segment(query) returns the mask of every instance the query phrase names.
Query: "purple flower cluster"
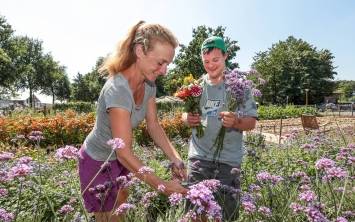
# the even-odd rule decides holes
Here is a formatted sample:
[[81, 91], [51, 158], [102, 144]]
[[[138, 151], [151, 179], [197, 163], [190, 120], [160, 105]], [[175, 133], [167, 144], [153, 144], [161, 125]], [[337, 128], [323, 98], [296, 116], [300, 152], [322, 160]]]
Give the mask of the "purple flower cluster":
[[191, 210], [190, 210], [183, 216], [184, 217], [180, 219], [176, 222], [188, 222], [193, 221], [197, 219], [197, 215], [196, 212], [195, 212]]
[[333, 160], [326, 158], [322, 158], [318, 160], [315, 165], [316, 169], [320, 170], [324, 170], [335, 166], [335, 162]]
[[276, 184], [283, 180], [284, 179], [280, 176], [275, 175], [271, 175], [271, 174], [265, 171], [261, 172], [256, 175], [257, 180], [262, 183], [265, 183], [270, 182], [275, 185]]
[[312, 202], [316, 199], [316, 196], [314, 192], [310, 190], [307, 190], [299, 194], [299, 198], [301, 201]]
[[72, 159], [76, 160], [77, 159], [79, 155], [78, 153], [78, 149], [76, 147], [67, 145], [64, 147], [60, 148], [56, 151], [55, 158], [60, 161], [62, 161]]
[[336, 157], [336, 160], [341, 160], [345, 161], [345, 163], [351, 166], [352, 165], [354, 165], [355, 161], [355, 156], [353, 156], [355, 152], [355, 144], [350, 144], [346, 147], [342, 147]]
[[6, 161], [11, 159], [14, 158], [14, 154], [9, 152], [4, 152], [0, 153], [0, 161]]
[[325, 174], [322, 179], [324, 180], [322, 181], [328, 181], [336, 178], [341, 179], [342, 179], [348, 176], [348, 172], [345, 170], [339, 167], [337, 167], [335, 161], [332, 160], [327, 158], [322, 158], [318, 160], [315, 165], [316, 169], [324, 171]]
[[124, 148], [125, 146], [125, 145], [124, 141], [120, 138], [114, 138], [112, 139], [108, 141], [107, 140], [107, 145], [111, 146], [111, 147], [114, 151], [118, 149]]
[[138, 170], [139, 175], [140, 174], [145, 174], [154, 173], [154, 170], [151, 168], [147, 166], [144, 166], [142, 167]]
[[242, 201], [241, 204], [246, 214], [250, 214], [255, 212], [256, 211], [256, 207], [254, 203], [251, 201]]
[[157, 189], [158, 191], [163, 193], [164, 192], [166, 188], [163, 184], [159, 184]]
[[178, 205], [182, 202], [183, 198], [182, 194], [178, 193], [172, 193], [169, 197], [169, 201], [173, 206], [177, 206]]
[[307, 207], [304, 211], [306, 213], [307, 217], [310, 222], [329, 222], [329, 221], [318, 208], [314, 206], [309, 206], [311, 207]]
[[24, 156], [18, 159], [18, 163], [25, 164], [30, 164], [28, 163], [32, 162], [32, 158], [28, 156]]
[[0, 188], [0, 197], [6, 197], [8, 194], [8, 190], [4, 188]]
[[191, 203], [195, 205], [196, 209], [196, 213], [200, 215], [202, 214], [206, 214], [208, 218], [214, 218], [221, 219], [221, 208], [215, 200], [213, 195], [213, 191], [210, 189], [216, 189], [216, 187], [219, 183], [214, 180], [206, 180], [189, 187], [190, 189], [187, 193], [186, 197]]
[[299, 134], [299, 130], [297, 129], [292, 129], [291, 132], [284, 135], [281, 137], [286, 141], [291, 141], [295, 140], [298, 136]]
[[271, 217], [272, 214], [270, 208], [264, 206], [260, 206], [262, 207], [259, 207], [258, 212], [265, 216], [266, 217]]
[[158, 193], [154, 191], [152, 192], [148, 192], [142, 197], [141, 202], [144, 206], [144, 207], [148, 207], [150, 204], [153, 198], [157, 197], [158, 195]]
[[29, 134], [28, 138], [33, 141], [38, 142], [43, 139], [44, 139], [43, 133], [40, 131], [33, 131]]
[[346, 218], [342, 217], [338, 217], [335, 222], [348, 222], [348, 220]]
[[306, 150], [310, 150], [309, 151], [316, 149], [316, 148], [315, 144], [311, 143], [308, 143], [304, 144], [300, 147]]
[[325, 171], [326, 174], [322, 179], [325, 181], [331, 180], [336, 178], [341, 179], [346, 178], [348, 174], [347, 171], [342, 169], [343, 168], [337, 167], [330, 167], [332, 168], [327, 168]]
[[74, 211], [74, 209], [71, 205], [65, 204], [67, 205], [62, 206], [58, 211], [60, 214], [65, 215], [70, 213]]
[[247, 90], [252, 90], [253, 86], [253, 82], [249, 80], [246, 78], [248, 74], [247, 72], [242, 72], [236, 69], [232, 69], [234, 70], [225, 73], [225, 82], [227, 91], [229, 91], [234, 99], [239, 103], [240, 103], [244, 100]]
[[322, 208], [323, 206], [319, 204], [312, 204], [308, 203], [307, 206], [303, 206], [297, 203], [291, 203], [290, 207], [292, 210], [294, 214], [299, 214], [304, 213], [307, 217], [309, 222], [329, 222], [329, 221], [322, 212]]
[[134, 209], [135, 207], [135, 205], [127, 203], [124, 203], [122, 204], [116, 209], [114, 214], [120, 215], [125, 213], [130, 209]]
[[14, 216], [13, 213], [9, 212], [8, 213], [5, 209], [1, 208], [0, 209], [0, 221], [6, 222], [10, 222], [10, 221], [14, 220]]
[[32, 167], [26, 164], [22, 164], [20, 163], [10, 168], [10, 169], [7, 176], [9, 180], [10, 179], [13, 179], [17, 177], [24, 177], [28, 175], [28, 174], [32, 172]]
[[291, 203], [290, 206], [291, 210], [292, 208], [293, 213], [297, 214], [303, 212], [305, 208], [301, 205], [297, 203]]
[[294, 172], [291, 176], [291, 178], [295, 179], [299, 179], [301, 184], [309, 184], [311, 182], [310, 178], [306, 173], [301, 171], [296, 171], [298, 172]]

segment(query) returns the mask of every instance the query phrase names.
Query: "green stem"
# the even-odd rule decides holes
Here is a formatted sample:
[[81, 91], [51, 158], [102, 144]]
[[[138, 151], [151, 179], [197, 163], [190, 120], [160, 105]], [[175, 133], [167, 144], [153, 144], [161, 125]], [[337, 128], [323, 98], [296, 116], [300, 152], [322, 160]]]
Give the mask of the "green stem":
[[344, 189], [342, 193], [341, 200], [340, 199], [339, 207], [336, 213], [336, 216], [337, 218], [342, 207], [342, 205], [344, 198], [346, 190], [346, 186], [348, 181], [348, 177], [346, 177], [344, 184]]
[[[57, 217], [53, 206], [50, 200], [49, 199], [48, 194], [47, 196], [46, 192], [43, 192], [45, 198], [48, 205], [49, 205], [52, 212], [56, 220], [57, 220]], [[39, 183], [40, 189], [42, 189], [41, 187], [42, 185], [35, 177], [34, 180], [38, 185]]]
[[335, 210], [335, 212], [338, 212], [338, 210], [336, 202], [336, 198], [331, 185], [330, 184], [329, 180], [327, 180], [327, 184], [331, 194]]
[[23, 185], [21, 180], [19, 180], [20, 184], [19, 186], [19, 190], [17, 204], [16, 212], [14, 220], [15, 222], [17, 221], [17, 217], [20, 211], [21, 203], [20, 205], [20, 200], [22, 195], [22, 191]]

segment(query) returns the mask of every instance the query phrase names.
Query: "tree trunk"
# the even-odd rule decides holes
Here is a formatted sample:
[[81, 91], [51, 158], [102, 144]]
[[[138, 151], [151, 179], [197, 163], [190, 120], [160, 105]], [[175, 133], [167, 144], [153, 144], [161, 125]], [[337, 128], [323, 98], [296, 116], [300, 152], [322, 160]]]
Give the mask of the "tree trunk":
[[55, 101], [55, 96], [54, 89], [55, 88], [51, 87], [52, 97], [52, 105], [54, 105]]
[[29, 91], [29, 103], [31, 108], [33, 108], [33, 96], [32, 89], [30, 86]]

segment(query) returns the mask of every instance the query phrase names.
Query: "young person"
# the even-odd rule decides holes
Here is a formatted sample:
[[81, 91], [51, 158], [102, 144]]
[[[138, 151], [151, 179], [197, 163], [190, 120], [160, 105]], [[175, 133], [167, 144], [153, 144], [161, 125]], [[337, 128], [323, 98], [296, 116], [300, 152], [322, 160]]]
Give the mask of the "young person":
[[[238, 219], [239, 205], [239, 193], [235, 193], [235, 189], [240, 189], [240, 168], [244, 151], [243, 146], [243, 131], [251, 130], [255, 127], [257, 114], [255, 102], [250, 92], [246, 93], [244, 103], [234, 111], [226, 111], [226, 104], [228, 104], [226, 97], [226, 89], [224, 81], [224, 72], [226, 69], [227, 49], [224, 41], [221, 37], [213, 36], [204, 41], [201, 47], [201, 56], [204, 67], [207, 73], [202, 77], [203, 91], [200, 101], [200, 107], [203, 115], [188, 113], [183, 113], [182, 118], [185, 123], [193, 128], [201, 123], [205, 127], [204, 136], [200, 138], [196, 136], [196, 132], [194, 129], [189, 144], [188, 184], [191, 185], [206, 179], [217, 179], [223, 184], [215, 196], [222, 209], [222, 221], [232, 221]], [[223, 144], [223, 148], [219, 156], [215, 160], [214, 153], [217, 147], [214, 147], [219, 130], [223, 126], [227, 128]], [[238, 111], [244, 114], [241, 116], [237, 116]], [[194, 207], [189, 204], [188, 208]], [[201, 217], [200, 220], [205, 221]]]

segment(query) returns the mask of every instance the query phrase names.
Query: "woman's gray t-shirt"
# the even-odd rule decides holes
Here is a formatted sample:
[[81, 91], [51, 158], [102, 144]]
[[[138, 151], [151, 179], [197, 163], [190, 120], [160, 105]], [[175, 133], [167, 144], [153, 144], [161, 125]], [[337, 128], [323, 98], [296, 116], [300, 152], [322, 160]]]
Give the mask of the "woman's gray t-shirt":
[[[108, 109], [111, 108], [120, 108], [125, 109], [131, 113], [131, 122], [132, 128], [136, 128], [141, 121], [145, 118], [149, 97], [155, 97], [156, 93], [156, 86], [146, 83], [145, 84], [145, 89], [143, 102], [140, 106], [136, 106], [133, 95], [126, 78], [121, 74], [117, 74], [107, 80], [100, 93], [97, 105], [97, 115], [94, 127], [90, 133], [86, 138], [84, 142], [85, 150], [91, 158], [100, 161], [105, 161], [109, 156], [112, 149], [107, 143], [108, 140], [112, 139], [111, 125], [110, 123]], [[116, 160], [116, 155], [112, 155], [110, 160]]]

